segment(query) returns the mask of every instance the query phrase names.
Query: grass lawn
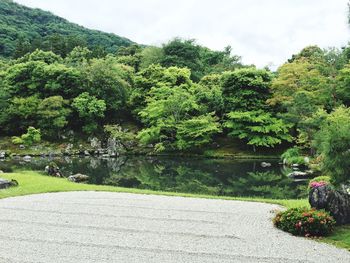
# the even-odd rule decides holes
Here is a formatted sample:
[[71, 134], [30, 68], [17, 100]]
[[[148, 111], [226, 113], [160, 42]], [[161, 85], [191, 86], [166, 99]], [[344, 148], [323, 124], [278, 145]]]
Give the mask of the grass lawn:
[[[307, 199], [293, 200], [271, 199], [240, 197], [232, 197], [216, 196], [193, 194], [170, 192], [166, 192], [127, 188], [108, 186], [84, 184], [79, 184], [71, 182], [64, 178], [58, 178], [46, 176], [34, 171], [22, 171], [24, 172], [8, 173], [1, 174], [0, 177], [8, 179], [14, 179], [19, 182], [19, 186], [6, 189], [0, 190], [0, 199], [3, 198], [18, 196], [33, 194], [53, 192], [80, 191], [98, 191], [123, 192], [141, 194], [149, 194], [173, 196], [177, 196], [201, 198], [215, 199], [236, 200], [259, 202], [278, 204], [288, 208], [296, 207], [309, 206]], [[350, 250], [350, 226], [346, 226], [344, 227], [338, 227], [332, 236], [322, 239], [322, 241]]]

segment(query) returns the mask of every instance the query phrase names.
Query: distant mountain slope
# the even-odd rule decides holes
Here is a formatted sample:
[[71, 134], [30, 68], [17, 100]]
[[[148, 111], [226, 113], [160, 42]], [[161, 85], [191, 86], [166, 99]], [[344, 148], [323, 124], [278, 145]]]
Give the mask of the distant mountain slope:
[[133, 43], [131, 40], [112, 34], [106, 33], [100, 31], [88, 29], [68, 21], [49, 12], [38, 9], [29, 8], [16, 3], [10, 0], [0, 0], [0, 56], [8, 57], [15, 56], [15, 52], [22, 52], [27, 49], [31, 52], [31, 49], [46, 47], [49, 49], [61, 48], [63, 52], [68, 50], [77, 45], [85, 45], [91, 48], [98, 48], [108, 52], [113, 52], [121, 46], [128, 46]]

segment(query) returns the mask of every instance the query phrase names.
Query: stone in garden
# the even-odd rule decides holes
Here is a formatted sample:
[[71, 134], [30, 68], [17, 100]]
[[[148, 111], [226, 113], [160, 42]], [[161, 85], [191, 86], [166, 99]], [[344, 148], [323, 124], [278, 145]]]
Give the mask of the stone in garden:
[[261, 165], [263, 168], [267, 167], [271, 167], [271, 163], [266, 162], [262, 162]]
[[20, 150], [21, 149], [25, 149], [25, 146], [23, 145], [19, 145]]
[[6, 155], [6, 152], [2, 151], [0, 153], [0, 159], [4, 159]]
[[90, 144], [92, 148], [97, 149], [101, 148], [101, 141], [97, 140], [99, 139], [95, 137], [91, 139]]
[[329, 185], [324, 185], [318, 187], [312, 188], [309, 193], [309, 202], [312, 207], [318, 209], [324, 209], [329, 212], [333, 216], [336, 221], [338, 225], [349, 224], [350, 222], [350, 195], [347, 193], [332, 189]]
[[48, 175], [58, 177], [63, 177], [63, 175], [60, 171], [59, 167], [53, 162], [50, 163], [50, 164], [45, 167], [45, 171]]
[[4, 189], [14, 186], [18, 186], [18, 182], [15, 180], [9, 180], [0, 178], [0, 189]]
[[74, 182], [84, 182], [88, 181], [89, 177], [89, 176], [79, 173], [78, 174], [72, 175], [68, 177], [68, 180]]
[[294, 171], [290, 173], [287, 176], [294, 179], [306, 179], [310, 177], [311, 175], [312, 177], [312, 173], [311, 173], [307, 171], [304, 172], [300, 171]]
[[27, 155], [23, 157], [23, 160], [27, 162], [30, 162], [32, 158], [31, 156]]

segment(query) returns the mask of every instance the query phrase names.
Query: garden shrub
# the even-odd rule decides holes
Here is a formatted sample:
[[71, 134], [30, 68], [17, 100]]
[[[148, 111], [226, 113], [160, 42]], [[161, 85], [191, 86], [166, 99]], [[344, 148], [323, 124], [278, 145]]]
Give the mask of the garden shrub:
[[41, 141], [41, 134], [40, 129], [36, 129], [33, 127], [28, 127], [27, 132], [27, 133], [21, 135], [21, 137], [13, 136], [12, 139], [12, 143], [15, 144], [25, 144], [29, 146], [33, 144], [33, 143], [37, 143]]
[[285, 151], [281, 156], [282, 159], [284, 163], [288, 165], [297, 164], [304, 165], [305, 163], [305, 159], [300, 153], [300, 151], [298, 147], [294, 147]]
[[331, 178], [328, 176], [319, 176], [314, 178], [309, 181], [308, 189], [309, 191], [312, 187], [313, 188], [326, 185], [330, 185], [331, 183]]
[[311, 209], [305, 207], [303, 208], [292, 208], [285, 211], [279, 212], [276, 216], [273, 221], [275, 226], [280, 229], [284, 231], [288, 232], [294, 235], [307, 237], [314, 236], [325, 236], [330, 234], [333, 230], [335, 225], [335, 221], [331, 215], [327, 212], [323, 210], [319, 210]]

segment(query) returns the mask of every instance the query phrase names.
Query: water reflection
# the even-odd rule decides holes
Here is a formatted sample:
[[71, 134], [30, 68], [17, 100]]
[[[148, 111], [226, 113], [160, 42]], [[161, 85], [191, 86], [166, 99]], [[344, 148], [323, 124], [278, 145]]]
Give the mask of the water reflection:
[[[306, 182], [295, 182], [286, 176], [284, 172], [277, 162], [272, 162], [272, 166], [267, 168], [261, 167], [261, 160], [230, 160], [202, 159], [165, 157], [161, 158], [139, 157], [128, 157], [125, 156], [117, 158], [109, 158], [105, 159], [88, 157], [84, 158], [72, 158], [68, 157], [52, 159], [60, 166], [62, 173], [66, 176], [76, 173], [82, 173], [90, 176], [90, 183], [155, 190], [214, 195], [237, 196], [248, 196], [272, 198], [300, 198], [305, 197]], [[7, 159], [0, 163], [0, 169], [6, 171], [11, 171], [17, 169], [25, 169], [42, 170], [52, 160], [47, 158], [34, 158], [29, 162], [24, 162], [21, 160], [13, 160]]]

